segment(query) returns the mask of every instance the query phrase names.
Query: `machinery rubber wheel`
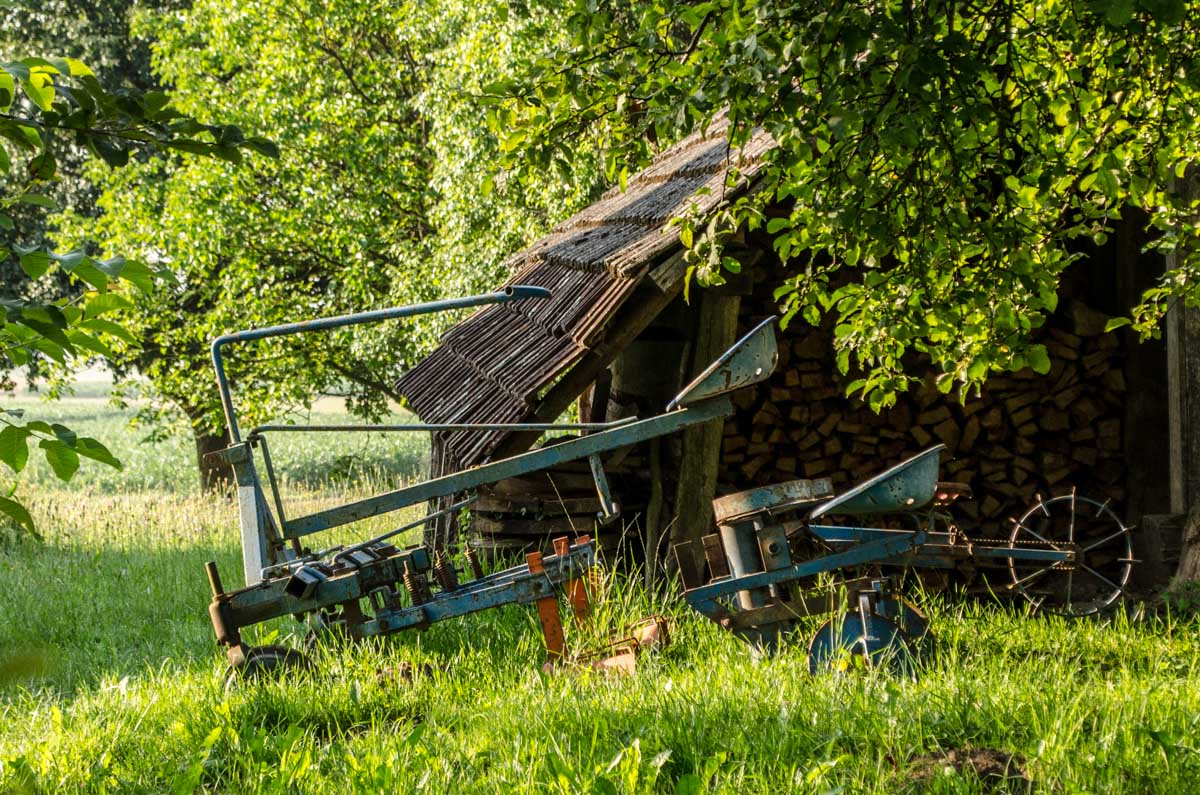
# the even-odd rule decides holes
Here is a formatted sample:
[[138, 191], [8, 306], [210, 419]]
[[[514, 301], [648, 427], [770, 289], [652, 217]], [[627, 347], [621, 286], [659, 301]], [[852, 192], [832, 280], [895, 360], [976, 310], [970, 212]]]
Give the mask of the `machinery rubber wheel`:
[[291, 670], [308, 668], [308, 661], [304, 654], [292, 648], [275, 645], [248, 648], [242, 663], [236, 666], [230, 665], [225, 676], [224, 689], [227, 694], [233, 692], [240, 684], [257, 681]]
[[916, 655], [913, 645], [899, 624], [876, 613], [856, 609], [831, 618], [822, 624], [810, 642], [808, 658], [811, 673], [816, 674], [824, 671], [849, 669], [857, 665], [867, 668], [881, 667], [894, 673], [906, 673], [911, 672]]
[[1075, 550], [1077, 557], [1074, 563], [1051, 563], [1010, 558], [1008, 564], [1013, 587], [1032, 604], [1036, 611], [1076, 618], [1094, 614], [1110, 606], [1122, 596], [1129, 582], [1134, 561], [1131, 531], [1111, 509], [1107, 501], [1102, 502], [1073, 493], [1034, 503], [1014, 525], [1009, 541], [1011, 548], [1046, 547], [1063, 550]]

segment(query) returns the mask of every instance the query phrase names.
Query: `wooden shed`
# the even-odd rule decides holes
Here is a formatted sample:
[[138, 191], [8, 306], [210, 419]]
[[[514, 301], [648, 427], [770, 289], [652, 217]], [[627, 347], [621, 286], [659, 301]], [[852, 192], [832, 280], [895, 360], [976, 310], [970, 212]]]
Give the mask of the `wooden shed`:
[[[847, 394], [834, 365], [830, 326], [814, 328], [798, 320], [781, 333], [781, 364], [770, 382], [738, 395], [736, 415], [620, 455], [614, 462], [627, 510], [625, 531], [660, 548], [667, 538], [693, 538], [709, 533], [713, 496], [796, 478], [832, 477], [835, 486], [847, 486], [939, 441], [948, 445], [942, 478], [969, 482], [975, 495], [958, 509], [989, 534], [1006, 535], [1006, 522], [1039, 494], [1047, 496], [1075, 489], [1110, 500], [1135, 524], [1145, 515], [1180, 514], [1180, 462], [1169, 467], [1170, 422], [1182, 422], [1187, 400], [1167, 400], [1187, 368], [1169, 367], [1165, 341], [1141, 344], [1124, 333], [1104, 333], [1106, 318], [1124, 311], [1163, 268], [1161, 259], [1142, 253], [1141, 223], [1130, 219], [1118, 225], [1108, 243], [1072, 267], [1061, 284], [1059, 308], [1037, 335], [1050, 351], [1052, 368], [1044, 377], [1030, 371], [994, 376], [980, 395], [962, 403], [925, 383], [880, 415]], [[772, 292], [785, 273], [765, 232], [748, 233], [729, 251], [743, 263], [741, 275], [718, 288], [692, 288], [690, 302], [683, 301], [684, 253], [672, 219], [687, 212], [702, 218], [722, 202], [752, 189], [773, 140], [760, 132], [741, 150], [730, 150], [723, 121], [662, 152], [648, 168], [510, 259], [508, 282], [548, 287], [552, 300], [488, 306], [448, 331], [435, 352], [401, 378], [397, 387], [424, 422], [551, 422], [578, 400], [583, 419], [603, 420], [661, 411], [670, 396], [753, 324], [776, 311]], [[432, 460], [438, 474], [520, 452], [537, 441], [531, 434], [461, 432], [436, 435]], [[1178, 523], [1155, 520], [1142, 579], [1160, 579], [1178, 550]], [[487, 531], [503, 535], [503, 521]]]

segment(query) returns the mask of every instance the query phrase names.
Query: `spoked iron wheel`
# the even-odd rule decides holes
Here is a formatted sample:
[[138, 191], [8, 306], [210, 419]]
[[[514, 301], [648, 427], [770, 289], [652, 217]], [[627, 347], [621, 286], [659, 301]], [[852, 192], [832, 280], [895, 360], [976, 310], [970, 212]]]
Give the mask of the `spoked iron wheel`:
[[1131, 531], [1109, 507], [1108, 501], [1102, 502], [1073, 493], [1034, 503], [1014, 525], [1009, 541], [1011, 548], [1037, 548], [1076, 552], [1074, 562], [1049, 562], [1009, 558], [1009, 569], [1013, 586], [1039, 611], [1070, 617], [1081, 617], [1094, 614], [1110, 606], [1122, 596], [1129, 582], [1134, 562]]

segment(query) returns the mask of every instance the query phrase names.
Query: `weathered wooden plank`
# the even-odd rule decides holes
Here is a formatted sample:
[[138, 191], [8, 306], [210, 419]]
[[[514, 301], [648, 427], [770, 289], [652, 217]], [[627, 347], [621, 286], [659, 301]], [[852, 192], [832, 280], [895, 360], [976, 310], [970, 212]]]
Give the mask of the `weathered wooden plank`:
[[[682, 435], [682, 451], [676, 488], [675, 517], [672, 527], [672, 542], [697, 541], [710, 532], [712, 521], [712, 503], [717, 485], [724, 417], [685, 430]], [[697, 376], [736, 341], [738, 313], [742, 297], [705, 290], [700, 295], [687, 381]], [[692, 549], [701, 549], [697, 543]]]

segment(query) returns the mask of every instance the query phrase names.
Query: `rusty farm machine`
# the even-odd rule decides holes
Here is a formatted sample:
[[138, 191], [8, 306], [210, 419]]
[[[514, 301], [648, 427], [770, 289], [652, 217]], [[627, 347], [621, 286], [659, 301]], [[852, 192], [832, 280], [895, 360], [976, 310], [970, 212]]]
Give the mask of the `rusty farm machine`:
[[[394, 545], [400, 535], [471, 505], [474, 489], [576, 460], [588, 460], [601, 507], [600, 524], [612, 522], [620, 511], [609, 490], [602, 454], [733, 413], [730, 393], [768, 379], [778, 363], [774, 317], [763, 321], [730, 348], [655, 416], [602, 423], [417, 424], [333, 426], [265, 425], [242, 435], [223, 359], [223, 348], [233, 344], [504, 302], [545, 300], [551, 294], [543, 288], [517, 285], [495, 293], [244, 331], [219, 337], [212, 345], [212, 356], [231, 444], [222, 454], [234, 472], [240, 512], [244, 586], [226, 591], [215, 563], [205, 565], [213, 596], [209, 610], [217, 641], [226, 647], [232, 680], [301, 661], [299, 651], [278, 646], [251, 647], [241, 634], [245, 628], [288, 615], [308, 622], [311, 632], [360, 639], [399, 632], [509, 604], [535, 604], [551, 663], [567, 656], [558, 599], [565, 594], [577, 619], [589, 612], [586, 578], [597, 559], [595, 541], [585, 536], [555, 539], [553, 554], [529, 553], [523, 564], [487, 574], [467, 544], [458, 562], [446, 550]], [[1107, 504], [1073, 494], [1039, 501], [1015, 522], [1008, 538], [974, 538], [951, 520], [946, 507], [966, 486], [937, 482], [940, 447], [934, 447], [835, 497], [828, 480], [793, 481], [718, 498], [713, 505], [719, 532], [675, 547], [686, 601], [692, 608], [760, 649], [770, 650], [811, 615], [832, 614], [810, 640], [810, 662], [814, 671], [849, 655], [873, 665], [882, 660], [907, 660], [921, 645], [928, 629], [922, 613], [902, 597], [888, 567], [954, 567], [962, 558], [1008, 572], [1009, 588], [1041, 609], [1079, 616], [1108, 607], [1125, 591], [1133, 562], [1130, 532]], [[269, 435], [287, 432], [442, 431], [578, 431], [584, 435], [299, 517], [286, 514], [268, 444]], [[435, 500], [458, 500], [444, 508], [365, 539], [323, 546], [312, 543], [318, 534]]]
[[[442, 515], [469, 507], [473, 490], [506, 478], [537, 472], [568, 461], [588, 459], [602, 508], [600, 522], [615, 521], [620, 509], [611, 496], [601, 454], [732, 413], [728, 392], [768, 378], [776, 363], [774, 320], [762, 323], [727, 351], [657, 416], [604, 423], [546, 424], [424, 424], [373, 426], [260, 426], [243, 437], [224, 365], [223, 348], [232, 344], [503, 302], [548, 299], [550, 292], [540, 287], [513, 286], [496, 293], [244, 331], [219, 337], [212, 345], [213, 364], [232, 444], [222, 454], [234, 471], [240, 511], [244, 587], [226, 591], [215, 563], [205, 564], [212, 594], [209, 612], [218, 643], [226, 645], [232, 680], [302, 661], [300, 651], [278, 646], [251, 647], [242, 636], [244, 628], [288, 615], [306, 620], [314, 631], [358, 639], [389, 634], [509, 604], [535, 604], [551, 663], [566, 654], [558, 598], [565, 593], [577, 618], [589, 611], [584, 580], [596, 561], [595, 541], [587, 537], [554, 539], [554, 554], [530, 553], [522, 565], [486, 574], [468, 545], [461, 570], [445, 550], [431, 550], [421, 545], [397, 547], [391, 541]], [[497, 431], [588, 431], [586, 435], [302, 516], [286, 515], [267, 439], [274, 432], [426, 432], [444, 430]], [[319, 533], [434, 500], [467, 496], [418, 520], [353, 543], [309, 546]]]
[[1000, 574], [994, 581], [996, 591], [1023, 596], [1036, 610], [1071, 617], [1091, 615], [1111, 606], [1126, 590], [1134, 564], [1131, 532], [1107, 503], [1074, 493], [1038, 500], [1011, 523], [1009, 535], [999, 538], [978, 537], [958, 526], [948, 510], [952, 501], [970, 489], [964, 484], [937, 481], [942, 444], [926, 450], [836, 496], [828, 480], [798, 480], [732, 494], [713, 501], [719, 532], [704, 537], [698, 546], [690, 541], [674, 547], [689, 606], [759, 649], [770, 650], [809, 617], [830, 614], [809, 639], [809, 666], [814, 672], [855, 658], [869, 666], [882, 662], [905, 667], [927, 643], [929, 623], [919, 609], [901, 596], [896, 567], [954, 569], [962, 560]]

